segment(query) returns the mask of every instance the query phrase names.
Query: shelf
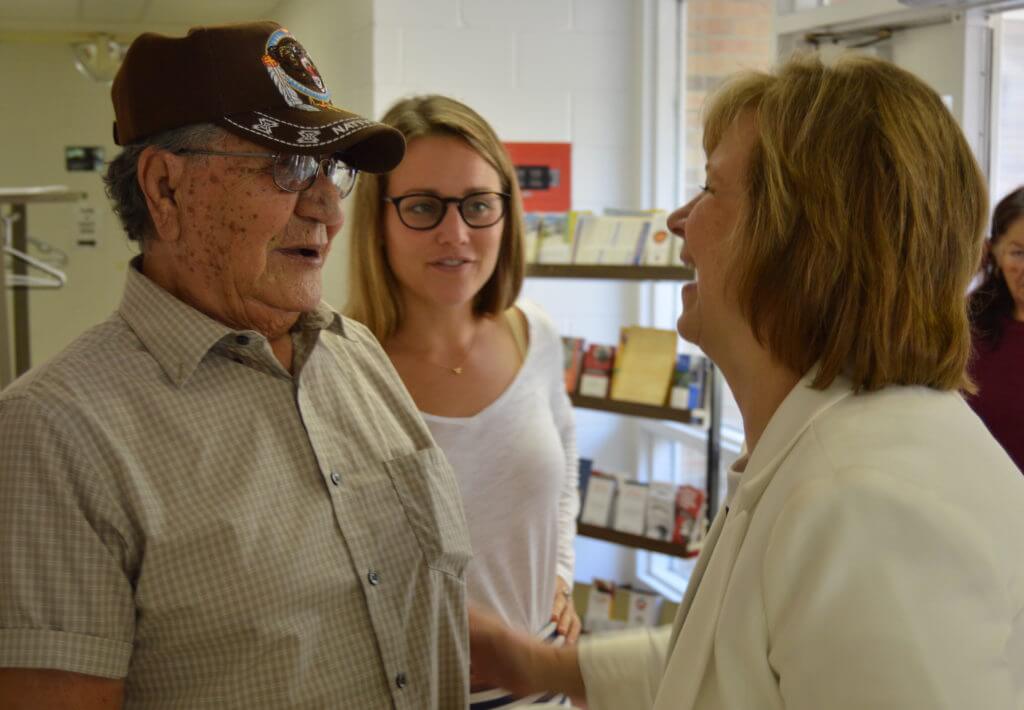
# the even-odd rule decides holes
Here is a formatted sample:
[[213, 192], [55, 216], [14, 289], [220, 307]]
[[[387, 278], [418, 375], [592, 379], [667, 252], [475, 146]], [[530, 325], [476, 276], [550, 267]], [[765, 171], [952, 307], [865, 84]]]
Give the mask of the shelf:
[[610, 412], [638, 417], [667, 420], [685, 423], [691, 422], [691, 411], [678, 409], [603, 398], [590, 397], [571, 393], [570, 398], [575, 407]]
[[649, 538], [589, 524], [578, 522], [577, 527], [578, 535], [610, 542], [630, 547], [648, 550], [654, 552], [682, 558], [696, 557], [700, 551], [688, 551], [683, 545]]
[[0, 188], [0, 204], [21, 204], [41, 202], [70, 202], [86, 198], [86, 192], [70, 189], [65, 186], [56, 186], [13, 188]]
[[618, 280], [655, 280], [686, 281], [693, 280], [695, 276], [693, 269], [682, 266], [653, 266], [607, 265], [559, 264], [528, 264], [526, 268], [526, 276], [531, 277], [555, 278], [613, 279]]

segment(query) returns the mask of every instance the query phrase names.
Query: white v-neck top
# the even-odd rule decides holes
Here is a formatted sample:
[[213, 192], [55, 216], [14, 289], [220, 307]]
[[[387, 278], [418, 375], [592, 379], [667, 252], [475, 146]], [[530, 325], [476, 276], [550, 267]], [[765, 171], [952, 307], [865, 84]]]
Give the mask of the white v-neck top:
[[522, 301], [517, 304], [528, 322], [529, 345], [521, 368], [509, 386], [481, 412], [471, 417], [445, 417], [423, 413], [423, 418], [454, 469], [461, 492], [474, 555], [466, 572], [469, 602], [498, 613], [509, 625], [535, 633], [550, 620], [556, 575], [573, 584], [575, 519], [578, 511], [578, 465], [572, 407], [564, 388], [561, 337], [547, 316], [534, 302]]

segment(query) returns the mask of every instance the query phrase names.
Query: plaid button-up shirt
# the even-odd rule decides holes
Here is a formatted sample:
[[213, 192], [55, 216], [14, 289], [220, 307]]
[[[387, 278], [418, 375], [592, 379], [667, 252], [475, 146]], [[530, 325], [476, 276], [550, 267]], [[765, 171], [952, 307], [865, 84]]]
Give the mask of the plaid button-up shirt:
[[293, 332], [295, 375], [281, 367], [262, 334], [232, 329], [210, 319], [151, 283], [132, 264], [121, 308], [109, 320], [85, 333], [55, 359], [25, 375], [0, 395], [0, 667], [49, 668], [126, 679], [126, 708], [464, 708], [467, 700], [468, 664], [464, 572], [471, 550], [454, 477], [381, 348], [365, 328], [324, 307], [303, 316]]

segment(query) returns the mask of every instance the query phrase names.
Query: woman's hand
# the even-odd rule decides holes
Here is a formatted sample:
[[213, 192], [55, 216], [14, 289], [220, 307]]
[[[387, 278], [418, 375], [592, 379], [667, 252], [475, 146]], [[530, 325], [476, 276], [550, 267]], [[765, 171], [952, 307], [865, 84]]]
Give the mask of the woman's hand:
[[471, 668], [471, 681], [474, 686], [501, 687], [519, 696], [525, 696], [543, 689], [537, 682], [538, 669], [533, 666], [535, 646], [542, 646], [539, 641], [505, 626], [498, 617], [471, 607], [469, 611], [469, 625]]
[[543, 691], [561, 692], [574, 697], [585, 697], [585, 689], [579, 668], [576, 648], [554, 647], [524, 633], [507, 627], [496, 616], [470, 607], [469, 614], [469, 629], [472, 678], [494, 687], [501, 687], [520, 697]]
[[557, 622], [557, 634], [565, 638], [565, 644], [574, 644], [580, 635], [581, 627], [581, 621], [575, 610], [574, 603], [568, 583], [560, 577], [556, 577], [556, 588], [551, 617], [551, 621]]

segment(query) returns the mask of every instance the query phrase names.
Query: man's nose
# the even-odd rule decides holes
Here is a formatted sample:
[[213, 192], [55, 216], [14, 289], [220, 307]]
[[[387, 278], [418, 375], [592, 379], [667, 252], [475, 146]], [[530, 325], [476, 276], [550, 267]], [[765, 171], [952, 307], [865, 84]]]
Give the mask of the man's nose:
[[339, 190], [321, 169], [313, 184], [300, 194], [296, 207], [296, 213], [304, 217], [323, 223], [329, 228], [339, 229], [344, 219], [342, 200]]

